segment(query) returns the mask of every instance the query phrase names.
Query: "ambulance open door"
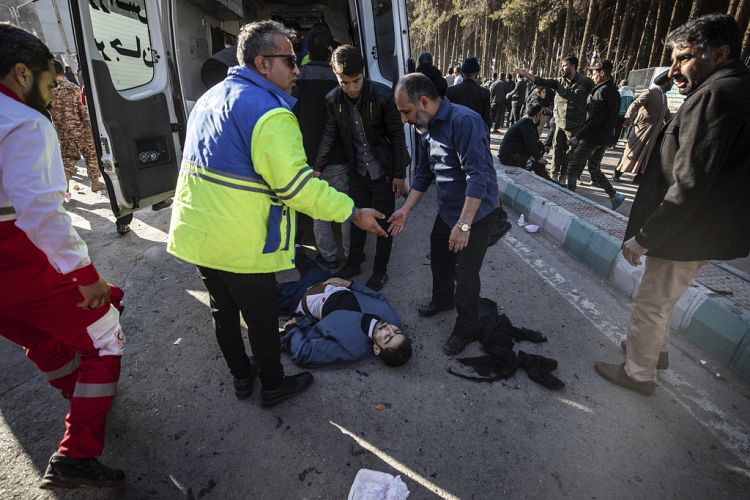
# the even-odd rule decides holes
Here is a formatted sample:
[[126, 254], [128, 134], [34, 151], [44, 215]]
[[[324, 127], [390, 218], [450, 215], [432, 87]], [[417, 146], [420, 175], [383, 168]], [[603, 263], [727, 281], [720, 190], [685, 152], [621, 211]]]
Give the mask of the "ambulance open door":
[[158, 0], [69, 0], [76, 38], [79, 64], [83, 73], [88, 107], [103, 176], [107, 185], [114, 214], [119, 217], [170, 198], [174, 194], [181, 156], [179, 134], [183, 117], [178, 118], [175, 112], [175, 102], [170, 82], [170, 55], [167, 51], [168, 32], [162, 24]]

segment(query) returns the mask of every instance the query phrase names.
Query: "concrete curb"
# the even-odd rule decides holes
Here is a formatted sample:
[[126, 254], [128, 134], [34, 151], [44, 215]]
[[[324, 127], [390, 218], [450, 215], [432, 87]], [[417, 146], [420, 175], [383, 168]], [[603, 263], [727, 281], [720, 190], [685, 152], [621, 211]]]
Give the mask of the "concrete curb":
[[[497, 175], [500, 194], [504, 206], [524, 215], [527, 221], [539, 225], [544, 233], [631, 299], [639, 287], [643, 272], [643, 267], [633, 267], [625, 260], [620, 251], [621, 241], [598, 227], [576, 216], [566, 209], [552, 202], [513, 180], [512, 175], [504, 174], [501, 166]], [[674, 330], [684, 335], [696, 345], [735, 371], [746, 381], [750, 382], [750, 311], [744, 310], [729, 300], [696, 283], [682, 297], [675, 307], [671, 325]], [[582, 201], [621, 218], [625, 217], [574, 193], [568, 193]]]

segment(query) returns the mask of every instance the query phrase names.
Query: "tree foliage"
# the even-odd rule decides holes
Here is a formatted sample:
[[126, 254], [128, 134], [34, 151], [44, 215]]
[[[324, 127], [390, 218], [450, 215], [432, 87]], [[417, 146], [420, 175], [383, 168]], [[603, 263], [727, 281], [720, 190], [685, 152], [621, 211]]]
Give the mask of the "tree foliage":
[[415, 54], [424, 51], [433, 53], [435, 64], [442, 69], [460, 64], [464, 57], [472, 55], [480, 59], [483, 75], [488, 76], [493, 72], [511, 72], [515, 66], [524, 66], [539, 74], [554, 75], [560, 58], [569, 55], [579, 55], [582, 68], [605, 56], [614, 62], [617, 75], [622, 77], [635, 68], [668, 65], [670, 52], [664, 45], [664, 39], [669, 31], [693, 17], [713, 12], [725, 12], [736, 17], [743, 30], [743, 59], [749, 58], [750, 40], [750, 0], [407, 0], [412, 50]]

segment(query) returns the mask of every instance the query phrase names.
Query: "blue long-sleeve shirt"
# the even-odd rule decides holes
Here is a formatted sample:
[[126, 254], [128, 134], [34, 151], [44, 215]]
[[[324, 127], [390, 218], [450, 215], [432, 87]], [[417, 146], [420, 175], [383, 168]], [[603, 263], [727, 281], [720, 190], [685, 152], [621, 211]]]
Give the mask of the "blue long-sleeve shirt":
[[451, 227], [458, 222], [466, 197], [478, 198], [482, 200], [473, 222], [477, 222], [498, 208], [498, 191], [497, 180], [489, 145], [489, 132], [487, 126], [479, 114], [465, 107], [451, 103], [447, 98], [443, 98], [439, 109], [429, 124], [428, 131], [420, 135], [419, 144], [420, 150], [419, 161], [411, 188], [421, 192], [426, 192], [432, 182], [436, 183], [439, 216]]

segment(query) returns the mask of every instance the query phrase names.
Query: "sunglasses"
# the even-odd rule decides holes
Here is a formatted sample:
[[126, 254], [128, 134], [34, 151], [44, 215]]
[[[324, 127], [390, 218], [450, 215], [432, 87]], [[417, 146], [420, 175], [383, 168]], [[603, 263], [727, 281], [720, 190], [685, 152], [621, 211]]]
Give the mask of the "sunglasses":
[[297, 56], [294, 54], [272, 54], [268, 55], [262, 55], [262, 57], [271, 58], [279, 58], [283, 59], [286, 64], [290, 69], [294, 69], [297, 65]]

